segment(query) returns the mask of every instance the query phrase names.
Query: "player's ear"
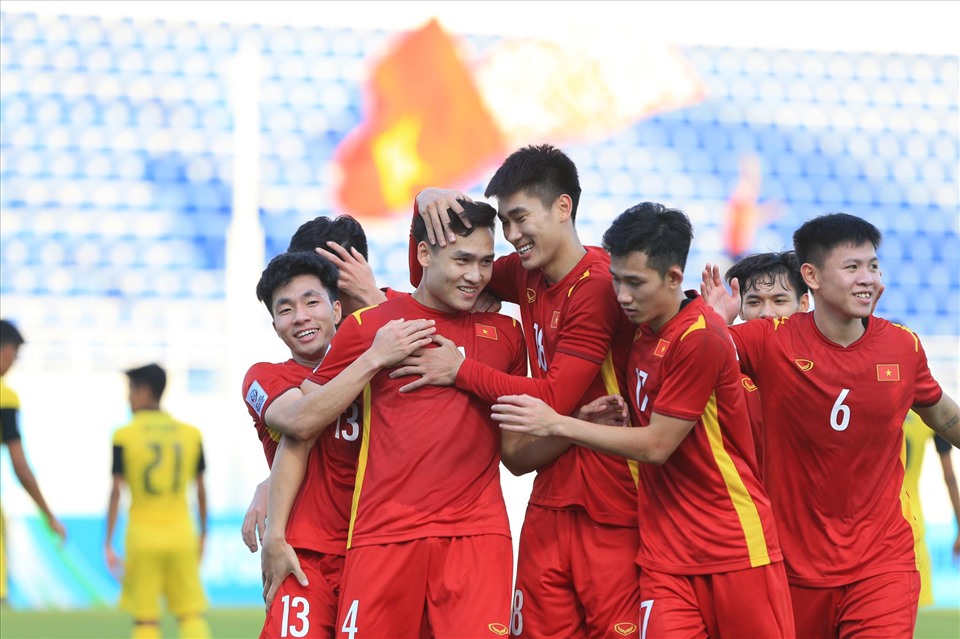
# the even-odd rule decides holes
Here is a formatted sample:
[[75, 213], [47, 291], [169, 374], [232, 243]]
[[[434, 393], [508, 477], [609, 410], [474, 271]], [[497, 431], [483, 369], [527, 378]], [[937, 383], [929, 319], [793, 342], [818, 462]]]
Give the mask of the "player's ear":
[[820, 289], [819, 278], [819, 271], [812, 263], [803, 263], [800, 268], [802, 277], [810, 290], [813, 291]]
[[801, 297], [799, 303], [799, 312], [807, 312], [810, 307], [810, 293], [804, 293]]
[[573, 205], [571, 197], [567, 194], [564, 193], [557, 197], [552, 207], [557, 212], [560, 222], [564, 221], [570, 217], [572, 213]]
[[332, 304], [334, 316], [334, 325], [339, 325], [342, 317], [342, 306], [341, 301], [337, 300]]
[[675, 265], [669, 268], [664, 278], [666, 283], [669, 288], [674, 289], [682, 287], [683, 283], [683, 271], [679, 266]]
[[428, 267], [431, 254], [431, 250], [426, 241], [420, 241], [417, 246], [417, 256], [419, 264], [423, 267]]

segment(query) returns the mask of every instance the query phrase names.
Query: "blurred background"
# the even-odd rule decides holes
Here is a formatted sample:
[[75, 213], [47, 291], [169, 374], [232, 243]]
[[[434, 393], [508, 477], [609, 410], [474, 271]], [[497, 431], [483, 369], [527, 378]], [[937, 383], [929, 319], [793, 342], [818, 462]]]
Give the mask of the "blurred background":
[[[260, 604], [259, 558], [244, 547], [238, 533], [243, 512], [267, 468], [239, 390], [244, 371], [254, 362], [288, 357], [254, 291], [261, 270], [301, 223], [318, 215], [354, 214], [368, 231], [371, 263], [381, 285], [409, 291], [406, 245], [413, 196], [425, 185], [459, 188], [480, 199], [486, 182], [504, 157], [520, 145], [548, 141], [563, 147], [579, 167], [583, 193], [577, 225], [586, 242], [596, 244], [614, 216], [638, 201], [656, 200], [686, 210], [696, 229], [687, 275], [692, 288], [706, 260], [727, 266], [744, 253], [790, 249], [793, 229], [815, 215], [842, 210], [869, 219], [885, 235], [879, 251], [886, 289], [877, 312], [918, 332], [940, 383], [957, 399], [960, 334], [960, 241], [958, 237], [958, 9], [952, 3], [397, 3], [357, 2], [185, 3], [9, 2], [0, 10], [0, 315], [16, 323], [28, 341], [7, 381], [20, 394], [23, 444], [52, 509], [65, 520], [70, 537], [63, 549], [54, 542], [4, 460], [0, 469], [10, 557], [11, 605], [16, 608], [81, 608], [113, 605], [119, 591], [102, 562], [103, 519], [110, 485], [111, 432], [129, 418], [123, 369], [155, 361], [169, 370], [165, 408], [204, 431], [211, 524], [202, 573], [214, 606]], [[930, 460], [920, 482], [939, 606], [959, 606], [958, 567], [949, 556], [956, 529], [938, 464]], [[531, 478], [504, 477], [513, 528], [518, 532]], [[498, 236], [499, 254], [511, 248]]]

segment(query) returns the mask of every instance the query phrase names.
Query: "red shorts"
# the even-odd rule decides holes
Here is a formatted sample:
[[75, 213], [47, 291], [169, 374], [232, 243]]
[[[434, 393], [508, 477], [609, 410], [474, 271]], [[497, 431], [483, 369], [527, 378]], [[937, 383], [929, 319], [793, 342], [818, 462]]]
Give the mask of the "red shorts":
[[344, 562], [343, 556], [296, 549], [296, 553], [309, 585], [302, 587], [293, 575], [288, 576], [281, 585], [267, 613], [260, 639], [276, 639], [290, 637], [313, 639], [328, 639], [334, 636], [336, 623], [337, 599]]
[[421, 636], [423, 624], [428, 623], [434, 639], [499, 637], [508, 634], [512, 564], [512, 544], [509, 537], [500, 535], [477, 535], [462, 537], [434, 537], [393, 544], [354, 547], [348, 551], [343, 575], [336, 637], [343, 639], [395, 639]]
[[634, 562], [639, 546], [639, 528], [602, 525], [592, 520], [584, 511], [548, 509], [529, 504], [520, 537], [516, 587], [511, 618], [511, 633], [525, 639], [561, 639], [638, 637], [637, 618], [639, 604], [638, 569]]
[[782, 561], [764, 566], [729, 572], [703, 575], [673, 575], [642, 569], [640, 580], [640, 615], [641, 637], [645, 639], [701, 639], [722, 637], [795, 638], [793, 617], [785, 571]]
[[892, 572], [871, 577], [847, 585], [829, 588], [815, 588], [791, 585], [790, 589], [796, 620], [797, 635], [806, 639], [828, 639], [862, 637], [912, 637], [916, 620], [920, 587], [920, 577], [918, 572]]

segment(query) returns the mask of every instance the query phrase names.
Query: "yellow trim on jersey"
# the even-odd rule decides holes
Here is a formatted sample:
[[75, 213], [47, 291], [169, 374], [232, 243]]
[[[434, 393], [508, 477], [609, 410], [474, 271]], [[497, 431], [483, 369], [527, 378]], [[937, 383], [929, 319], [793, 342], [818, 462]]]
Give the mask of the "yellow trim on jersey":
[[755, 504], [732, 460], [724, 447], [718, 417], [716, 393], [712, 393], [702, 416], [703, 421], [713, 455], [735, 508], [744, 534], [752, 567], [764, 566], [770, 563], [769, 555], [761, 520]]
[[583, 272], [583, 273], [579, 279], [568, 289], [567, 297], [569, 298], [572, 294], [573, 291], [579, 282], [586, 278], [590, 276], [590, 270], [588, 269]]
[[[601, 376], [607, 393], [611, 395], [622, 395], [617, 378], [612, 358], [612, 352], [608, 350], [607, 354], [601, 368]], [[639, 462], [632, 460], [627, 460], [627, 464], [636, 487], [639, 487]], [[627, 427], [632, 427], [628, 417]]]
[[893, 327], [894, 326], [903, 330], [909, 333], [913, 337], [915, 348], [915, 352], [919, 352], [919, 341], [917, 335], [910, 329], [905, 326], [899, 324], [893, 323]]
[[687, 335], [697, 330], [701, 330], [706, 328], [705, 319], [703, 315], [699, 315], [696, 321], [690, 325], [680, 337], [680, 341], [683, 341]]
[[267, 432], [270, 439], [276, 443], [280, 443], [283, 434], [267, 426]]
[[362, 320], [360, 316], [362, 313], [372, 308], [374, 308], [379, 305], [372, 305], [365, 307], [361, 308], [355, 311], [351, 314], [357, 321], [358, 325], [362, 325]]
[[362, 393], [363, 415], [362, 419], [363, 427], [363, 438], [358, 458], [354, 492], [352, 502], [350, 519], [347, 540], [347, 549], [351, 548], [354, 529], [366, 466], [369, 453], [371, 410], [371, 388], [368, 383], [364, 388]]

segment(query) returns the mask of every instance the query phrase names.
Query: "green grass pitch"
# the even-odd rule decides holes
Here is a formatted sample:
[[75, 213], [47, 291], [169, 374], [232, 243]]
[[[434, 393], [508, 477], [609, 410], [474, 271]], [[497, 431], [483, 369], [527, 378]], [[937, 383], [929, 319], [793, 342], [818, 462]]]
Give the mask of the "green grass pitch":
[[[130, 620], [122, 613], [110, 610], [74, 611], [67, 612], [51, 611], [34, 611], [28, 612], [5, 609], [0, 614], [0, 636], [4, 639], [127, 639], [130, 635]], [[265, 614], [260, 608], [222, 609], [212, 609], [208, 615], [214, 639], [248, 639], [258, 636]], [[956, 639], [960, 634], [960, 610], [933, 609], [919, 611], [915, 639]], [[162, 625], [164, 637], [177, 637], [174, 619], [165, 617]]]

